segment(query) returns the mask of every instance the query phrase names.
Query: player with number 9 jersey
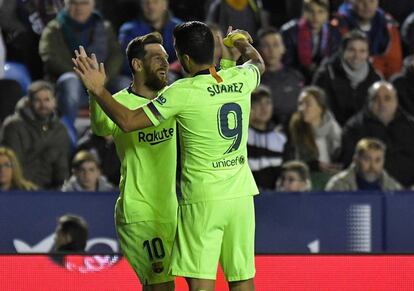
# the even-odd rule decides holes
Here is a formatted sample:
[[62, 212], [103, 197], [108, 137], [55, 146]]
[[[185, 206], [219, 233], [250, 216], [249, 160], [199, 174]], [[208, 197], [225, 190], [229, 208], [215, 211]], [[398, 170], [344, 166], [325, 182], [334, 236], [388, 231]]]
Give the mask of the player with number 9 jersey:
[[[173, 247], [172, 272], [175, 275], [215, 280], [218, 258], [229, 281], [245, 280], [254, 277], [254, 258], [254, 217], [253, 196], [259, 192], [247, 162], [247, 139], [251, 92], [260, 84], [260, 73], [255, 64], [248, 64], [218, 71], [213, 67], [207, 70], [199, 72], [194, 76], [177, 81], [155, 100], [142, 108], [155, 126], [174, 116], [179, 126], [179, 134], [181, 149], [181, 161], [182, 165], [181, 184], [182, 196], [180, 201], [177, 244]], [[194, 252], [197, 256], [190, 256]], [[244, 246], [237, 248], [239, 244]], [[207, 251], [205, 245], [209, 246]]]

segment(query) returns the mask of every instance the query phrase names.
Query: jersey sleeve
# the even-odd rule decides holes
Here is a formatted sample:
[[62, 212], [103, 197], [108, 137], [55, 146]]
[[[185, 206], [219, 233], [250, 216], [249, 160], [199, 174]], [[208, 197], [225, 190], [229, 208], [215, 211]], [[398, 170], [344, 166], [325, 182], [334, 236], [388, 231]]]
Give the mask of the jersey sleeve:
[[228, 59], [221, 59], [220, 62], [220, 68], [223, 69], [227, 69], [232, 68], [236, 66], [236, 61]]
[[102, 109], [100, 106], [93, 97], [94, 96], [90, 96], [89, 99], [90, 99], [90, 103], [89, 108], [90, 112], [91, 126], [93, 133], [99, 136], [105, 136], [112, 135], [116, 128], [116, 124], [110, 119]]
[[258, 87], [260, 83], [260, 72], [256, 65], [255, 65], [251, 63], [246, 63], [240, 66], [236, 66], [241, 71], [245, 78], [244, 82], [247, 87], [252, 91]]
[[146, 105], [142, 107], [144, 111], [155, 127], [163, 121], [179, 114], [186, 107], [189, 102], [188, 98], [191, 88], [185, 87], [187, 86], [171, 86], [160, 94], [159, 96]]

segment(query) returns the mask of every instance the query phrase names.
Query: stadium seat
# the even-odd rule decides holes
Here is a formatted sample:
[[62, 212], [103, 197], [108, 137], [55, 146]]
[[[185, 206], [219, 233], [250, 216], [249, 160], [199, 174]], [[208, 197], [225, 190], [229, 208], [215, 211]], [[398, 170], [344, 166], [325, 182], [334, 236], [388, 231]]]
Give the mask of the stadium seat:
[[24, 64], [16, 62], [6, 62], [4, 66], [4, 73], [5, 71], [4, 78], [7, 79], [12, 79], [18, 81], [22, 89], [24, 94], [26, 94], [28, 88], [32, 81], [31, 78], [30, 74], [27, 68]]
[[22, 89], [20, 85], [16, 80], [10, 79], [0, 79], [0, 125], [7, 116], [13, 114], [15, 110], [15, 106], [19, 99], [24, 95]]

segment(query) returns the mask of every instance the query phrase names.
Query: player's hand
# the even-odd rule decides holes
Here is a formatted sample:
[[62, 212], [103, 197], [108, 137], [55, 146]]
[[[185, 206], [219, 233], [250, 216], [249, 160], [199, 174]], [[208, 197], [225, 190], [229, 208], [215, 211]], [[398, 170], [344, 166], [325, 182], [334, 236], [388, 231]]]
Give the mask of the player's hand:
[[253, 40], [249, 33], [246, 31], [238, 29], [234, 30], [230, 27], [225, 38], [223, 41], [224, 45], [230, 48], [235, 46], [236, 42], [244, 42], [253, 43]]
[[104, 87], [106, 76], [104, 65], [103, 63], [98, 63], [96, 56], [93, 52], [89, 58], [86, 53], [86, 52], [82, 46], [80, 46], [79, 51], [75, 49], [76, 58], [72, 58], [74, 65], [74, 70], [80, 78], [87, 89], [96, 95], [99, 95], [99, 93]]
[[[221, 58], [223, 59], [227, 59], [231, 60], [236, 61], [240, 58], [241, 54], [239, 50], [233, 46], [234, 47], [227, 47], [224, 43], [222, 38], [220, 37], [221, 38], [220, 41], [222, 54]], [[226, 36], [228, 36], [232, 31], [232, 26], [229, 26], [228, 29]]]

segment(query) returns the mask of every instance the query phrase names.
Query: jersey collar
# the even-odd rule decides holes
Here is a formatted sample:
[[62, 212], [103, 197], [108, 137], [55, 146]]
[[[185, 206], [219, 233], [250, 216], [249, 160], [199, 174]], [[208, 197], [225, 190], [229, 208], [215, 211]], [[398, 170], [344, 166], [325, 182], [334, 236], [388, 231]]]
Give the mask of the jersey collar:
[[127, 89], [128, 93], [131, 94], [132, 94], [138, 97], [147, 99], [149, 99], [144, 96], [140, 95], [136, 93], [132, 90], [132, 82]]
[[220, 69], [217, 67], [212, 66], [207, 69], [203, 70], [202, 70], [196, 73], [193, 77], [200, 75], [205, 75], [209, 74], [215, 78], [218, 83], [219, 83], [223, 82], [222, 78], [217, 73]]

